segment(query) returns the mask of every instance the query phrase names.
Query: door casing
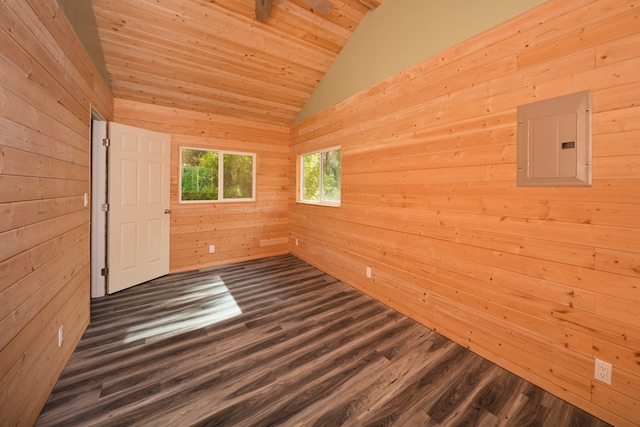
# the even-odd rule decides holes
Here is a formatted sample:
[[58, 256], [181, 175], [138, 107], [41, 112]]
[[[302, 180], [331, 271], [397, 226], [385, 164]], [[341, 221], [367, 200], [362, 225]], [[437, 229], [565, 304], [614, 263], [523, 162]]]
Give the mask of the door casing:
[[98, 298], [104, 296], [106, 291], [106, 277], [102, 275], [102, 269], [106, 267], [106, 235], [107, 231], [106, 214], [102, 209], [103, 205], [107, 203], [106, 196], [107, 177], [106, 172], [106, 148], [103, 144], [103, 140], [107, 137], [107, 122], [99, 112], [92, 108], [91, 115], [92, 122], [91, 127], [91, 246], [90, 250], [91, 266], [91, 298]]

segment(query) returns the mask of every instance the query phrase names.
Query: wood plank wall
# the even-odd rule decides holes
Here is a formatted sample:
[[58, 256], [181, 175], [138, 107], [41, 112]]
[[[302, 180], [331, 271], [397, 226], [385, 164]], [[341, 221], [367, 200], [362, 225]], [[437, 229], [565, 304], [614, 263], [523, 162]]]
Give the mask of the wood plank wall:
[[[115, 99], [114, 120], [121, 123], [172, 134], [171, 169], [171, 189], [170, 268], [172, 272], [280, 254], [288, 253], [288, 217], [289, 127], [262, 123], [135, 102]], [[208, 148], [256, 153], [256, 193], [257, 201], [253, 202], [193, 203], [179, 203], [179, 151], [181, 146], [200, 148]], [[215, 252], [211, 255], [208, 250], [209, 245], [215, 245]]]
[[[84, 193], [90, 194], [90, 126], [92, 105], [106, 118], [111, 118], [113, 102], [110, 93], [54, 0], [0, 1], [0, 425], [32, 425], [89, 322], [90, 256], [90, 209], [83, 204]], [[58, 348], [58, 329], [64, 325], [63, 345]]]
[[[621, 0], [550, 0], [529, 12], [423, 62], [299, 124], [292, 128], [290, 211], [290, 252], [517, 374], [601, 418], [619, 425], [640, 425], [640, 23], [638, 1]], [[516, 105], [589, 89], [593, 90], [593, 186], [589, 188], [518, 188], [516, 184]], [[340, 208], [295, 204], [296, 156], [303, 152], [337, 144], [342, 145], [342, 204]], [[613, 364], [613, 383], [610, 387], [593, 379], [595, 357]], [[372, 267], [372, 279], [365, 278], [366, 266]]]

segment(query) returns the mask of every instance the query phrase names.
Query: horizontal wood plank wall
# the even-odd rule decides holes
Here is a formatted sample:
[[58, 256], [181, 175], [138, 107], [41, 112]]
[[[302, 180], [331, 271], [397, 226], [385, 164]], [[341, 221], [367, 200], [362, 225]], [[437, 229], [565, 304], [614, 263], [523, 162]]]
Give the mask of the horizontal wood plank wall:
[[[0, 354], [0, 425], [32, 425], [89, 322], [90, 258], [90, 208], [83, 206], [84, 193], [90, 194], [91, 170], [91, 109], [92, 105], [107, 119], [112, 116], [113, 101], [110, 93], [54, 0], [26, 0], [0, 3]], [[62, 347], [58, 347], [58, 328], [64, 326]]]
[[[290, 252], [558, 396], [616, 425], [640, 425], [640, 48], [640, 4], [631, 0], [551, 0], [527, 13], [448, 50], [293, 127], [292, 134], [290, 213]], [[518, 188], [516, 184], [516, 106], [522, 104], [588, 89], [593, 89], [593, 186], [589, 188]], [[340, 208], [295, 204], [296, 154], [337, 144], [342, 146], [342, 204]], [[610, 387], [593, 379], [595, 357], [613, 364], [613, 383]], [[364, 277], [367, 265], [373, 270], [372, 279]]]
[[[171, 169], [171, 244], [170, 271], [178, 271], [280, 254], [288, 253], [288, 195], [289, 127], [262, 123], [135, 102], [116, 98], [114, 120], [121, 123], [172, 134]], [[181, 146], [200, 148], [208, 148], [256, 153], [256, 202], [194, 203], [179, 203], [179, 151]], [[209, 254], [209, 245], [215, 245], [215, 253]]]

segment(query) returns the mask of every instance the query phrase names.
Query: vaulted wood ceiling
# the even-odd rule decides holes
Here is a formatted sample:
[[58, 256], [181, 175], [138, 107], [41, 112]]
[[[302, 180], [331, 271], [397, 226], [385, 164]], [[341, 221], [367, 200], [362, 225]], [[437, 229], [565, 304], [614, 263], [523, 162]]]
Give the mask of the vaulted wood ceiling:
[[98, 30], [113, 91], [115, 97], [149, 103], [285, 125], [291, 124], [367, 11], [379, 5], [382, 0], [330, 0], [334, 9], [328, 14], [321, 14], [300, 0], [274, 0], [267, 22], [256, 21], [254, 0], [92, 0]]

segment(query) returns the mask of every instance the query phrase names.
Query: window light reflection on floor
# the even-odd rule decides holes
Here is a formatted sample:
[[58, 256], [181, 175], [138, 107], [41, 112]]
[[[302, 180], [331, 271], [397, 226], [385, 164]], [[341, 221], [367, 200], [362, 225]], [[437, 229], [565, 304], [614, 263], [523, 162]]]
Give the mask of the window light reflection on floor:
[[154, 309], [154, 318], [141, 324], [128, 328], [124, 343], [129, 343], [140, 340], [147, 342], [163, 339], [183, 333], [189, 332], [218, 323], [243, 313], [222, 279], [218, 275], [206, 283], [198, 283], [185, 287], [185, 294], [169, 299], [165, 304], [165, 308], [159, 316]]

